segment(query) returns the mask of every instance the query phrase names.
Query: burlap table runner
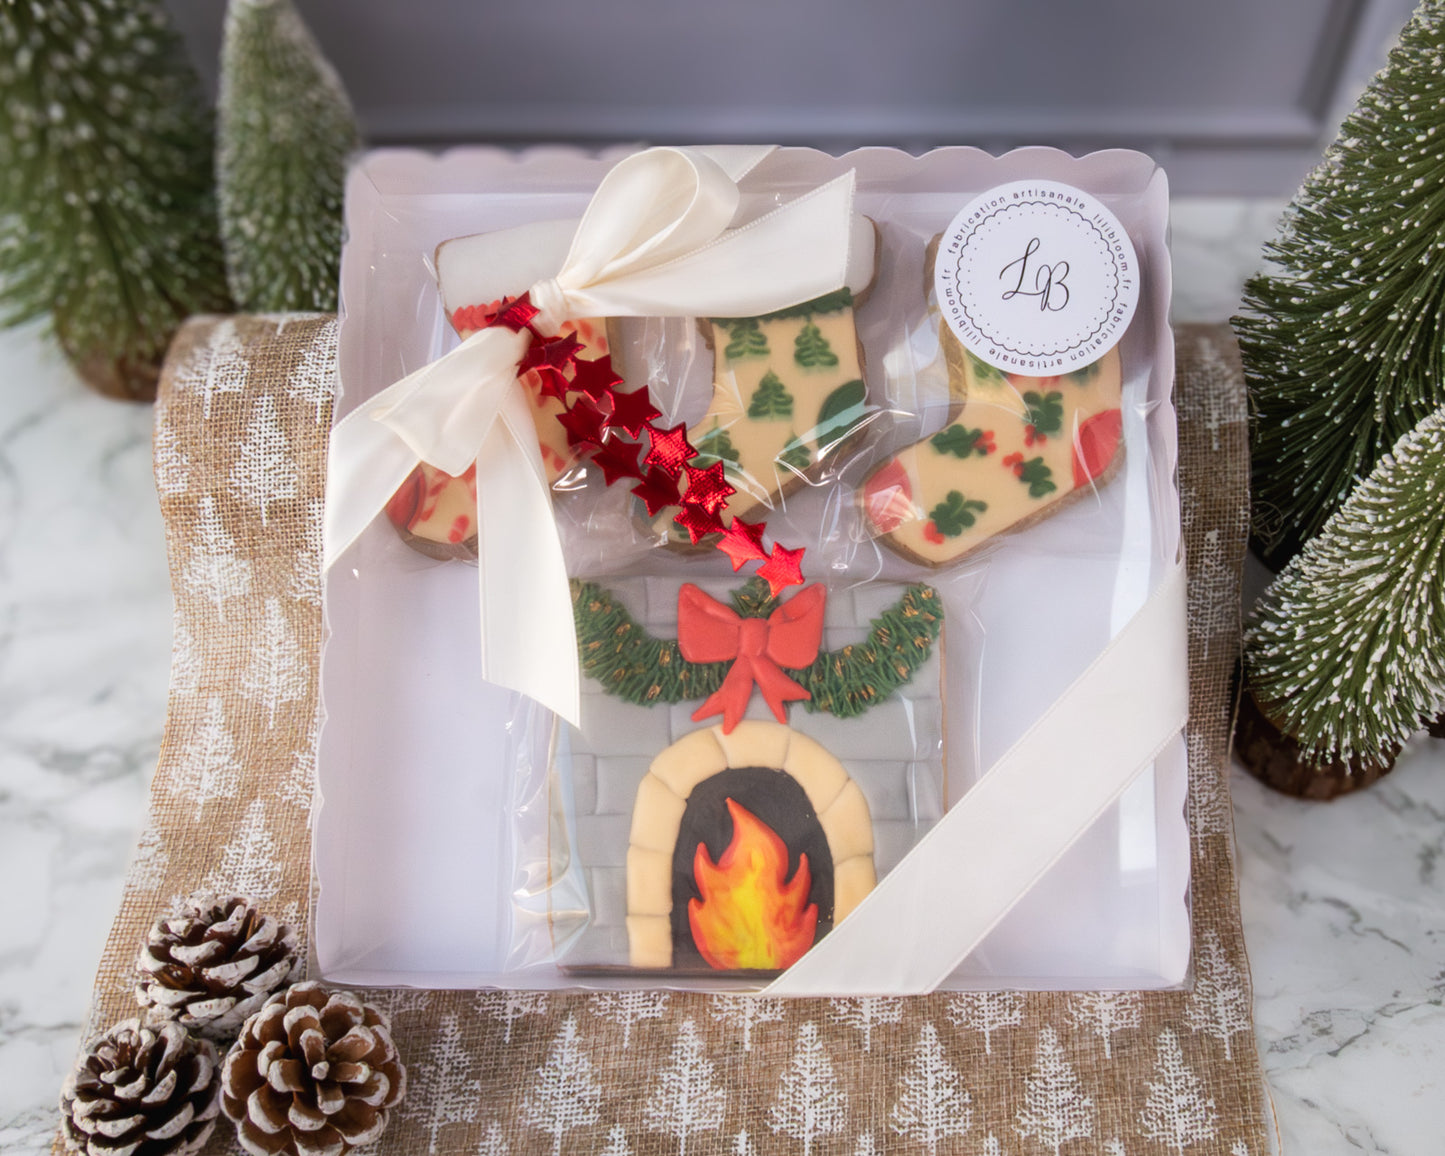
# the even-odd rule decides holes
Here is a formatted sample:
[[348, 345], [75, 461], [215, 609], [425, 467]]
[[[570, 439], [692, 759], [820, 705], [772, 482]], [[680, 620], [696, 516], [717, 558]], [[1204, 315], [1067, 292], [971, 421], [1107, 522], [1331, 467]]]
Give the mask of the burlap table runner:
[[[678, 1153], [841, 1153], [1124, 1154], [1165, 1152], [1254, 1156], [1267, 1152], [1267, 1102], [1253, 1038], [1250, 988], [1238, 908], [1227, 775], [1231, 672], [1239, 644], [1239, 577], [1246, 535], [1246, 409], [1238, 357], [1227, 328], [1180, 329], [1177, 390], [1185, 532], [1189, 554], [1192, 721], [1189, 738], [1195, 978], [1192, 992], [1080, 994], [986, 993], [908, 999], [768, 1001], [664, 993], [562, 994], [372, 991], [366, 997], [389, 1012], [410, 1074], [408, 1096], [379, 1145], [381, 1153]], [[176, 898], [202, 887], [248, 892], [290, 920], [301, 920], [307, 903], [320, 615], [319, 543], [325, 450], [336, 361], [336, 321], [328, 316], [197, 318], [175, 340], [156, 409], [155, 462], [175, 595], [175, 645], [168, 715], [148, 819], [98, 974], [92, 1030], [135, 1013], [131, 975], [137, 947], [149, 923]], [[223, 1121], [209, 1150], [232, 1151], [234, 1134]]]

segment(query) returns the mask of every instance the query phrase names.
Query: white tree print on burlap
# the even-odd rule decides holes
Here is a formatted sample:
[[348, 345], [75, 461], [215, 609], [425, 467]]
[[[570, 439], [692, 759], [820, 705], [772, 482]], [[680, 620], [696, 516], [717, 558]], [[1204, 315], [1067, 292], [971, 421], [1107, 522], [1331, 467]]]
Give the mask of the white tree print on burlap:
[[177, 772], [168, 779], [168, 792], [195, 802], [194, 820], [200, 821], [206, 803], [218, 799], [236, 797], [241, 779], [241, 766], [236, 757], [235, 743], [227, 724], [222, 697], [209, 698], [205, 715], [180, 754]]
[[299, 472], [279, 420], [274, 400], [269, 394], [263, 394], [255, 402], [240, 453], [229, 475], [229, 490], [243, 501], [259, 510], [262, 524], [266, 525], [270, 506], [275, 502], [295, 498], [298, 492]]
[[984, 1037], [986, 1054], [991, 1054], [993, 1032], [1020, 1025], [1025, 1001], [1020, 993], [1007, 991], [963, 992], [952, 998], [948, 1006], [948, 1020], [955, 1025], [981, 1033]]
[[930, 1156], [936, 1156], [939, 1144], [951, 1136], [962, 1136], [970, 1129], [972, 1121], [971, 1096], [963, 1085], [960, 1074], [947, 1060], [942, 1043], [932, 1023], [924, 1023], [908, 1070], [900, 1077], [898, 1096], [889, 1115], [889, 1128], [907, 1140], [923, 1146]]
[[741, 1030], [743, 1051], [751, 1051], [754, 1029], [763, 1024], [782, 1020], [784, 1015], [784, 1005], [782, 1000], [748, 996], [719, 995], [711, 997], [710, 1004], [713, 1017], [716, 1021]]
[[1077, 1027], [1102, 1039], [1105, 1058], [1112, 1059], [1112, 1038], [1118, 1032], [1139, 1027], [1141, 1022], [1142, 998], [1138, 992], [1126, 991], [1115, 992], [1102, 991], [1080, 993], [1070, 998], [1068, 1009], [1068, 1020]]
[[425, 990], [406, 988], [392, 988], [388, 989], [370, 989], [365, 992], [364, 997], [365, 1002], [382, 1013], [394, 1027], [401, 1016], [410, 1015], [427, 1010], [431, 1007], [433, 993]]
[[314, 798], [317, 763], [317, 748], [321, 716], [319, 708], [312, 719], [308, 732], [299, 749], [293, 752], [292, 765], [277, 787], [277, 797], [309, 812]]
[[1233, 1142], [1230, 1150], [1231, 1156], [1250, 1156], [1248, 1145], [1244, 1140], [1240, 1139]]
[[296, 601], [315, 607], [320, 607], [322, 603], [322, 580], [321, 567], [323, 546], [322, 542], [324, 502], [318, 498], [307, 502], [305, 519], [303, 525], [303, 546], [296, 551], [294, 571], [288, 593]]
[[692, 1137], [719, 1130], [723, 1122], [727, 1092], [715, 1082], [713, 1065], [706, 1057], [693, 1020], [689, 1018], [683, 1021], [672, 1049], [670, 1060], [643, 1106], [643, 1119], [650, 1130], [664, 1134], [678, 1141], [678, 1156], [686, 1156], [688, 1140]]
[[[131, 891], [153, 893], [159, 890], [169, 864], [169, 856], [165, 849], [155, 824], [153, 812], [148, 811], [143, 829], [126, 877], [126, 890]], [[129, 988], [129, 977], [127, 977], [127, 991]]]
[[1187, 735], [1189, 776], [1188, 815], [1190, 824], [1196, 838], [1227, 833], [1230, 829], [1232, 815], [1223, 780], [1224, 769], [1217, 760], [1210, 757], [1208, 738], [1202, 730], [1190, 730]]
[[1186, 1148], [1213, 1138], [1217, 1133], [1218, 1117], [1213, 1098], [1206, 1098], [1201, 1081], [1185, 1063], [1178, 1037], [1172, 1030], [1166, 1029], [1159, 1035], [1154, 1073], [1159, 1079], [1145, 1081], [1149, 1090], [1145, 1105], [1140, 1114], [1141, 1133], [1148, 1139], [1158, 1141], [1182, 1156]]
[[1092, 1098], [1084, 1094], [1079, 1078], [1069, 1063], [1053, 1028], [1046, 1027], [1040, 1030], [1034, 1065], [1026, 1077], [1024, 1102], [1016, 1114], [1014, 1130], [1024, 1137], [1033, 1139], [1057, 1156], [1068, 1141], [1092, 1136], [1096, 1114]]
[[266, 601], [259, 636], [253, 636], [249, 659], [240, 681], [242, 695], [261, 706], [266, 711], [268, 730], [275, 727], [277, 711], [285, 704], [299, 700], [306, 694], [309, 686], [309, 670], [279, 599], [269, 597]]
[[415, 1056], [407, 1066], [407, 1089], [401, 1112], [402, 1118], [417, 1121], [427, 1137], [427, 1153], [434, 1156], [440, 1151], [439, 1138], [443, 1128], [453, 1125], [475, 1122], [481, 1095], [481, 1083], [475, 1074], [475, 1062], [463, 1042], [458, 1016], [453, 1013], [441, 1017], [431, 1038], [431, 1043], [425, 1057]]
[[328, 406], [334, 395], [337, 376], [337, 320], [332, 318], [315, 330], [310, 343], [288, 377], [286, 388], [286, 395], [312, 408], [315, 425], [326, 425], [329, 414]]
[[524, 1124], [552, 1136], [552, 1156], [559, 1156], [564, 1135], [577, 1128], [588, 1127], [598, 1120], [602, 1090], [597, 1081], [592, 1063], [581, 1046], [575, 1017], [568, 1015], [552, 1044], [546, 1062], [536, 1070], [536, 1080], [521, 1106], [521, 1117]]
[[1105, 1156], [1127, 1156], [1126, 1150], [1121, 1140], [1117, 1137], [1111, 1139], [1105, 1143], [1104, 1150]]
[[759, 1156], [757, 1148], [752, 1142], [746, 1129], [742, 1129], [736, 1135], [732, 1146], [729, 1150], [731, 1156]]
[[996, 1135], [990, 1132], [985, 1139], [984, 1150], [984, 1156], [1005, 1156], [1005, 1151], [1001, 1142]]
[[510, 1149], [499, 1121], [492, 1120], [488, 1125], [483, 1134], [482, 1140], [474, 1156], [510, 1156]]
[[222, 849], [219, 865], [204, 879], [203, 888], [219, 894], [228, 893], [247, 896], [260, 900], [270, 899], [280, 891], [285, 879], [285, 871], [278, 858], [278, 846], [266, 826], [264, 800], [256, 799], [248, 806], [235, 838]]
[[863, 1035], [863, 1051], [871, 1051], [873, 1028], [878, 1025], [896, 1024], [901, 1021], [904, 1005], [900, 998], [871, 996], [856, 998], [839, 998], [830, 1000], [829, 1018], [857, 1030]]
[[1232, 1035], [1249, 1031], [1251, 1026], [1249, 1000], [1242, 973], [1231, 961], [1218, 933], [1212, 930], [1205, 933], [1196, 956], [1195, 987], [1185, 1005], [1185, 1021], [1194, 1032], [1203, 1032], [1223, 1043], [1225, 1059], [1232, 1059]]
[[605, 1146], [599, 1151], [598, 1156], [635, 1156], [627, 1140], [625, 1128], [621, 1125], [613, 1125], [609, 1131]]
[[881, 1156], [881, 1151], [872, 1132], [864, 1132], [858, 1136], [853, 1156]]
[[225, 621], [225, 602], [229, 599], [244, 596], [251, 588], [252, 571], [250, 563], [237, 555], [235, 542], [225, 529], [214, 497], [208, 494], [201, 498], [198, 506], [200, 517], [193, 530], [191, 553], [182, 572], [181, 583], [186, 590], [214, 606], [221, 621]]
[[157, 404], [154, 417], [153, 452], [154, 475], [158, 492], [163, 496], [168, 497], [184, 494], [190, 486], [190, 460], [181, 448], [180, 441], [170, 417], [169, 407]]
[[189, 356], [173, 368], [171, 382], [174, 390], [200, 395], [203, 399], [203, 419], [210, 420], [214, 401], [221, 395], [241, 392], [246, 388], [250, 367], [243, 351], [244, 347], [237, 334], [235, 321], [228, 318], [217, 324], [210, 332], [206, 340], [195, 348]]
[[183, 621], [177, 621], [174, 626], [169, 688], [172, 695], [181, 696], [190, 696], [198, 693], [203, 665], [198, 647], [193, 633]]
[[589, 1008], [594, 1016], [621, 1025], [624, 1033], [623, 1044], [624, 1049], [630, 1047], [633, 1025], [643, 1020], [660, 1019], [663, 1015], [670, 998], [669, 993], [660, 991], [630, 990], [628, 991], [600, 993], [589, 998]]
[[504, 1024], [503, 1042], [509, 1044], [512, 1038], [513, 1027], [517, 1021], [527, 1016], [544, 1015], [548, 1006], [548, 999], [545, 993], [513, 990], [500, 990], [477, 993], [475, 1003], [477, 1010], [492, 1020]]
[[842, 1132], [848, 1121], [848, 1104], [846, 1092], [841, 1087], [826, 1049], [813, 1022], [805, 1022], [799, 1029], [797, 1041], [790, 1065], [783, 1075], [778, 1095], [768, 1114], [768, 1125], [773, 1132], [786, 1135], [801, 1143], [803, 1156], [811, 1156], [814, 1141]]

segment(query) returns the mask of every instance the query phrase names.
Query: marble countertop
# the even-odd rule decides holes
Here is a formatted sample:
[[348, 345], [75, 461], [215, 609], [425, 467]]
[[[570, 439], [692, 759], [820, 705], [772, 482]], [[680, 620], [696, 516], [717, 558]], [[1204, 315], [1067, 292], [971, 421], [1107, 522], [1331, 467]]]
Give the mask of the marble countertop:
[[[150, 470], [150, 408], [109, 402], [84, 392], [37, 327], [0, 333], [0, 874], [8, 883], [0, 892], [0, 1150], [18, 1155], [48, 1151], [58, 1089], [74, 1057], [101, 948], [120, 898], [121, 880], [143, 820], [147, 785], [159, 749], [169, 665], [170, 598], [162, 529]], [[1270, 1083], [1285, 1152], [1292, 1156], [1375, 1153], [1411, 1156], [1442, 1151], [1445, 1126], [1445, 743], [1421, 739], [1409, 748], [1392, 774], [1365, 793], [1329, 805], [1308, 804], [1275, 795], [1239, 772], [1233, 782], [1244, 917], [1255, 985], [1259, 1047]], [[1228, 316], [1281, 207], [1275, 202], [1197, 200], [1176, 203], [1173, 242], [1178, 320], [1218, 320]]]

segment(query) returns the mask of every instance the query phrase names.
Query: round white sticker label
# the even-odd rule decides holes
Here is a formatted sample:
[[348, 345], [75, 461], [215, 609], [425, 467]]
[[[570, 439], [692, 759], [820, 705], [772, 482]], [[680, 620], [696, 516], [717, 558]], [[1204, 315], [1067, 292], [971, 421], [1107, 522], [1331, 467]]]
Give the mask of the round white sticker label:
[[1118, 342], [1134, 314], [1139, 294], [1139, 265], [1131, 241], [1117, 218], [1096, 197], [1059, 182], [1032, 180], [999, 185], [973, 200], [957, 215], [941, 239], [935, 266], [936, 298], [949, 325], [970, 353], [1001, 370], [1032, 376], [1051, 376], [1076, 370], [1097, 360]]

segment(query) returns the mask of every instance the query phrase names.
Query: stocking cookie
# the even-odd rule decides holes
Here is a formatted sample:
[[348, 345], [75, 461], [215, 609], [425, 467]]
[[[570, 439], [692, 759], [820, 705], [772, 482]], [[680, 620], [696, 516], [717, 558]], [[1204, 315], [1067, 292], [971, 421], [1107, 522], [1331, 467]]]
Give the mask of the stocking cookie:
[[[868, 411], [862, 352], [853, 313], [871, 285], [875, 270], [876, 237], [871, 222], [859, 217], [847, 286], [831, 294], [761, 317], [704, 320], [699, 323], [714, 359], [712, 396], [705, 415], [688, 429], [688, 439], [701, 455], [696, 463], [704, 467], [721, 460], [728, 483], [736, 490], [726, 504], [725, 515], [753, 520], [811, 477], [859, 429]], [[688, 533], [672, 522], [676, 507], [663, 510], [654, 521], [676, 541], [688, 541]]]
[[1121, 365], [1117, 347], [1077, 371], [1052, 377], [1029, 377], [1000, 371], [968, 353], [943, 321], [940, 332], [954, 406], [948, 424], [932, 436], [905, 449], [876, 469], [863, 484], [861, 498], [867, 525], [890, 548], [912, 560], [936, 567], [957, 561], [996, 536], [1029, 526], [1110, 477], [1121, 460]]
[[[547, 222], [445, 242], [437, 251], [438, 278], [448, 316], [459, 336], [464, 339], [491, 321], [505, 296], [520, 292], [563, 261], [575, 227], [575, 221]], [[457, 478], [423, 462], [406, 480], [388, 504], [387, 515], [405, 541], [421, 552], [436, 558], [474, 558], [477, 552], [475, 466]], [[535, 369], [520, 376], [529, 401], [548, 483], [555, 482], [581, 459], [558, 419], [566, 410], [562, 400], [542, 391], [542, 378]], [[558, 336], [576, 335], [582, 345], [578, 360], [593, 361], [609, 355], [611, 346], [606, 322], [597, 318], [563, 322]], [[517, 268], [515, 252], [526, 251], [529, 281], [522, 285], [500, 285], [488, 273], [505, 256], [507, 268]]]

